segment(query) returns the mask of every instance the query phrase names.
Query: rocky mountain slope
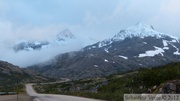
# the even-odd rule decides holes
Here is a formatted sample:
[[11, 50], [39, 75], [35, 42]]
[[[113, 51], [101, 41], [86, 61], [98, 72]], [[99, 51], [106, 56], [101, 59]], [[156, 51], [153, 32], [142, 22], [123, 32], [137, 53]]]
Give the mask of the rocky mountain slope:
[[21, 82], [23, 83], [27, 82], [25, 83], [30, 82], [41, 82], [48, 81], [48, 78], [41, 75], [34, 71], [26, 69], [19, 68], [19, 67], [9, 63], [8, 62], [0, 61], [0, 86], [2, 86], [14, 84], [17, 82], [18, 79], [20, 83]]
[[113, 37], [99, 42], [84, 48], [80, 51], [72, 52], [58, 55], [52, 60], [45, 63], [35, 65], [30, 67], [31, 69], [36, 70], [42, 73], [47, 76], [56, 77], [64, 77], [74, 79], [79, 79], [95, 77], [108, 75], [110, 74], [122, 72], [131, 70], [135, 70], [142, 67], [152, 67], [167, 64], [167, 63], [180, 61], [180, 44], [179, 39], [166, 34], [155, 31], [153, 27], [142, 23], [137, 23], [136, 25], [126, 28], [122, 30], [117, 34]]

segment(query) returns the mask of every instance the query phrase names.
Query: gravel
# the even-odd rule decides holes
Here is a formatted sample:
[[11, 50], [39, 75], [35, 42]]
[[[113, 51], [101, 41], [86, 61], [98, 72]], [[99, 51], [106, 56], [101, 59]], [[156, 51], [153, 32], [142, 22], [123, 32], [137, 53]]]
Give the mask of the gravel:
[[[0, 101], [17, 101], [17, 95], [2, 95], [4, 96], [0, 96]], [[18, 95], [18, 101], [33, 101], [32, 98], [25, 94], [22, 94]]]

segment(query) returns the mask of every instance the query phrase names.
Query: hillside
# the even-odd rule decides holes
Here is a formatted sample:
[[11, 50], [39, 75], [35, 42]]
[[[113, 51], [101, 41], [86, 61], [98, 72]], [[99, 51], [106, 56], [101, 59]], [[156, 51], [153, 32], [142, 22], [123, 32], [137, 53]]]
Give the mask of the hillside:
[[120, 74], [114, 74], [109, 76], [98, 78], [89, 79], [72, 81], [64, 83], [57, 84], [41, 85], [36, 85], [35, 88], [39, 93], [45, 93], [66, 94], [80, 96], [88, 97], [93, 98], [106, 100], [111, 101], [123, 101], [123, 94], [129, 94], [133, 93], [140, 94], [145, 93], [149, 94], [156, 93], [163, 93], [168, 94], [168, 92], [159, 92], [160, 88], [164, 86], [165, 87], [166, 86], [166, 82], [174, 80], [180, 80], [180, 63], [172, 63], [170, 64], [153, 68], [144, 69], [140, 69], [137, 71], [132, 71], [128, 73]]
[[25, 69], [19, 68], [19, 67], [9, 63], [8, 62], [0, 61], [0, 92], [13, 92], [15, 89], [18, 81], [18, 83], [20, 87], [24, 86], [21, 84], [32, 82], [42, 82], [49, 81], [50, 79], [39, 74], [33, 71]]

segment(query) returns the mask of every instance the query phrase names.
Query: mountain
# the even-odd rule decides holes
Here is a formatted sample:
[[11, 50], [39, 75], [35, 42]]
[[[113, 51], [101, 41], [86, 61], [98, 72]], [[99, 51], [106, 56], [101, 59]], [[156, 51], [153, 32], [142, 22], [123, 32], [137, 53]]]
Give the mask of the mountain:
[[56, 36], [58, 41], [64, 41], [73, 39], [77, 39], [76, 38], [72, 33], [70, 30], [66, 29], [64, 30], [58, 34]]
[[19, 51], [26, 50], [24, 51], [38, 50], [42, 49], [44, 47], [48, 46], [50, 43], [46, 41], [42, 42], [36, 41], [24, 41], [22, 42], [21, 42], [17, 44], [13, 47], [14, 51], [18, 52]]
[[19, 82], [27, 83], [28, 82], [37, 82], [37, 81], [41, 82], [48, 81], [48, 78], [43, 76], [36, 72], [31, 70], [25, 69], [25, 68], [23, 69], [10, 63], [4, 61], [0, 61], [0, 87], [4, 85], [10, 85], [16, 83], [16, 80], [19, 79]]
[[153, 27], [142, 23], [137, 23], [136, 25], [126, 28], [122, 30], [113, 37], [96, 43], [92, 45], [88, 46], [84, 48], [80, 51], [71, 52], [63, 54], [58, 55], [52, 60], [45, 63], [38, 64], [30, 67], [31, 69], [36, 70], [48, 76], [55, 77], [64, 77], [74, 79], [80, 79], [96, 77], [110, 75], [110, 74], [134, 70], [141, 68], [145, 68], [158, 66], [173, 62], [177, 62], [180, 61], [180, 43], [178, 38], [170, 36], [170, 35], [155, 31]]
[[15, 94], [15, 92], [23, 92], [24, 90], [24, 84], [26, 83], [41, 82], [45, 82], [52, 81], [54, 80], [47, 77], [43, 76], [40, 74], [34, 71], [23, 68], [19, 68], [19, 67], [12, 64], [4, 61], [0, 61], [0, 89], [1, 95], [4, 94]]
[[64, 45], [68, 44], [76, 40], [76, 37], [72, 34], [70, 30], [66, 29], [65, 29], [54, 37], [53, 38], [41, 41], [36, 40], [36, 41], [29, 40], [25, 40], [17, 42], [16, 43], [13, 47], [13, 50], [17, 52], [20, 51], [27, 51], [40, 50], [46, 48], [51, 48], [52, 46], [61, 47]]

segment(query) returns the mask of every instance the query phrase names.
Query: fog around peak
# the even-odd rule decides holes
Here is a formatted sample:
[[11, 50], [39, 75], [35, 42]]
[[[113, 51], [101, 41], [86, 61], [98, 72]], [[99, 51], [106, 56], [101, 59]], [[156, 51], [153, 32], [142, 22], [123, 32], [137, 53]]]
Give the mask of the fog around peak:
[[[121, 30], [125, 28], [135, 24], [139, 21], [143, 22], [154, 27], [156, 31], [166, 33], [173, 36], [180, 37], [179, 31], [180, 21], [180, 1], [178, 0], [97, 0], [46, 0], [13, 0], [0, 0], [0, 60], [8, 61], [23, 67], [34, 62], [47, 60], [51, 57], [62, 52], [67, 52], [64, 50], [72, 49], [77, 50], [83, 47], [87, 43], [92, 43], [86, 40], [91, 39], [99, 41], [105, 39], [112, 37], [116, 34]], [[45, 40], [53, 37], [65, 29], [69, 29], [77, 37], [83, 40], [69, 46], [65, 49], [60, 48], [53, 48], [42, 51], [29, 52], [14, 53], [11, 49], [14, 43], [18, 41], [25, 40]], [[48, 55], [46, 59], [46, 55]], [[38, 60], [34, 60], [38, 58]]]

